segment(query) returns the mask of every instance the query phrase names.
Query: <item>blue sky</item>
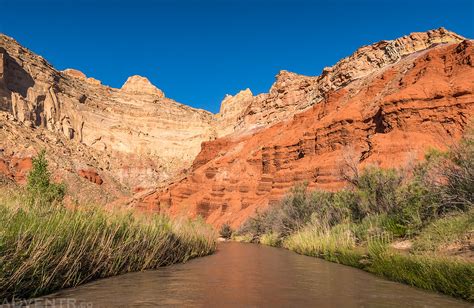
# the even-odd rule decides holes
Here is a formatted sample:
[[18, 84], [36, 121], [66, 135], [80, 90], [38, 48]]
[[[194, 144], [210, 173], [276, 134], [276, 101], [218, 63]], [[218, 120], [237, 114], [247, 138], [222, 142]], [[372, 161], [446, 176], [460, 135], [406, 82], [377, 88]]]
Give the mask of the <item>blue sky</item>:
[[437, 28], [443, 26], [464, 36], [474, 38], [474, 0], [426, 1], [368, 1], [266, 1], [262, 0], [166, 1], [127, 1], [51, 0], [47, 1], [1, 0], [2, 16], [0, 20], [0, 31], [15, 38], [23, 45], [44, 57], [58, 69], [76, 68], [110, 86], [120, 87], [128, 76], [136, 74], [146, 76], [169, 97], [191, 106], [217, 112], [223, 97], [249, 87], [254, 94], [268, 91], [278, 71], [283, 69], [307, 75], [319, 75], [323, 67], [332, 65], [361, 46], [385, 39], [392, 39], [413, 32]]

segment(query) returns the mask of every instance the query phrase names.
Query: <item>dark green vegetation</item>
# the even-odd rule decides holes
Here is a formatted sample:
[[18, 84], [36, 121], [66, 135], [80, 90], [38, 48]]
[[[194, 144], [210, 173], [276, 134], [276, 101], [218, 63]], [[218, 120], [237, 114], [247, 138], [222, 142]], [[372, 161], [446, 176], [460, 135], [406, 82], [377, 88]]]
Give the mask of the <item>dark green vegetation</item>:
[[63, 203], [65, 189], [64, 185], [51, 183], [44, 151], [34, 161], [26, 189], [22, 190], [17, 187], [0, 189], [0, 299], [27, 298], [43, 295], [59, 289], [76, 286], [92, 280], [134, 271], [139, 271], [185, 261], [191, 258], [210, 254], [216, 249], [215, 232], [201, 221], [193, 221], [185, 220], [171, 221], [166, 217], [157, 215], [144, 217], [130, 212], [109, 212], [94, 206], [80, 206], [73, 209], [66, 208]]
[[222, 238], [226, 239], [230, 239], [232, 235], [232, 230], [229, 224], [226, 223], [222, 225], [220, 229], [219, 234]]
[[349, 168], [352, 172], [343, 174], [350, 184], [347, 189], [336, 192], [308, 191], [305, 185], [298, 185], [276, 206], [248, 220], [234, 235], [235, 239], [283, 247], [304, 254], [323, 258], [327, 260], [356, 267], [394, 280], [422, 288], [437, 291], [468, 300], [474, 300], [474, 268], [472, 244], [474, 225], [474, 140], [470, 134], [457, 146], [447, 152], [431, 151], [426, 155], [426, 160], [409, 171], [367, 167], [360, 173], [354, 168]]

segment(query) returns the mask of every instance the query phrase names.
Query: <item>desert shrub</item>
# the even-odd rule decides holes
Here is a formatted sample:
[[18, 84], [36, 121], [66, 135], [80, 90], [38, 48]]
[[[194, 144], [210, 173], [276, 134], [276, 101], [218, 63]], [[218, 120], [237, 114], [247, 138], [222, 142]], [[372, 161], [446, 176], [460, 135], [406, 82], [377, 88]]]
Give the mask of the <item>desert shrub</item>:
[[46, 154], [45, 150], [42, 150], [37, 157], [33, 158], [32, 169], [28, 174], [27, 181], [28, 203], [44, 206], [44, 205], [62, 201], [64, 197], [66, 188], [64, 184], [59, 184], [51, 182], [51, 175], [48, 169], [48, 163], [46, 159]]
[[268, 232], [269, 231], [268, 224], [271, 218], [270, 219], [267, 212], [262, 212], [264, 213], [257, 212], [254, 216], [250, 217], [234, 232], [233, 237], [235, 240], [239, 241], [257, 243], [260, 241], [260, 236]]
[[405, 236], [406, 235], [411, 236], [417, 233], [422, 228], [425, 218], [431, 215], [426, 215], [426, 208], [435, 202], [427, 187], [417, 180], [412, 180], [407, 183], [398, 189], [397, 194], [397, 206], [393, 208], [390, 214], [393, 223], [398, 229], [396, 233], [401, 236]]
[[452, 209], [465, 211], [471, 208], [474, 204], [474, 139], [472, 135], [466, 135], [457, 147], [454, 147], [449, 153], [449, 162], [442, 169], [442, 174], [446, 179], [446, 183], [442, 187], [442, 198], [443, 206], [448, 210]]
[[425, 156], [425, 161], [418, 164], [414, 170], [414, 174], [410, 179], [402, 181], [402, 185], [395, 190], [396, 199], [393, 206], [387, 212], [390, 216], [393, 229], [397, 229], [393, 234], [403, 236], [412, 236], [418, 234], [422, 228], [433, 220], [453, 212], [469, 211], [474, 203], [474, 139], [468, 133], [457, 146], [453, 146], [449, 151], [443, 152], [436, 150], [429, 150]]
[[354, 193], [348, 190], [342, 190], [337, 192], [314, 191], [311, 195], [312, 208], [311, 221], [317, 221], [332, 226], [350, 220], [352, 215], [352, 209], [356, 201]]
[[308, 192], [307, 188], [307, 184], [299, 184], [293, 187], [289, 195], [284, 198], [280, 204], [270, 209], [267, 215], [267, 229], [282, 235], [285, 236], [301, 228], [311, 220], [311, 216], [315, 210], [317, 205], [315, 202], [320, 201], [318, 198]]
[[425, 162], [420, 164], [416, 170], [416, 180], [422, 183], [428, 190], [428, 195], [431, 199], [422, 210], [423, 219], [428, 220], [441, 216], [454, 211], [467, 211], [473, 207], [474, 203], [474, 142], [473, 133], [471, 129], [463, 138], [457, 146], [453, 146], [448, 152], [442, 152], [433, 150], [429, 151], [425, 157]]
[[[288, 195], [284, 197], [280, 203], [271, 207], [266, 211], [248, 219], [239, 229], [238, 234], [252, 234], [256, 242], [262, 234], [277, 234], [283, 238], [301, 229], [310, 223], [320, 223], [331, 227], [343, 223], [347, 223], [351, 221], [359, 222], [367, 217], [391, 213], [394, 217], [384, 217], [385, 228], [397, 235], [404, 236], [407, 232], [403, 224], [405, 220], [416, 220], [418, 211], [415, 205], [415, 212], [411, 213], [408, 208], [416, 203], [412, 199], [421, 202], [414, 197], [402, 199], [404, 203], [400, 202], [398, 187], [402, 181], [402, 177], [396, 170], [385, 170], [372, 167], [365, 170], [353, 180], [354, 186], [352, 190], [346, 189], [337, 192], [319, 191], [308, 192], [307, 184], [299, 184], [292, 188]], [[407, 207], [407, 211], [399, 208], [400, 204]], [[379, 209], [377, 206], [378, 202], [383, 204]], [[394, 215], [400, 213], [400, 220]]]
[[359, 220], [369, 215], [376, 214], [386, 213], [394, 209], [397, 205], [397, 188], [402, 184], [403, 177], [399, 172], [394, 169], [384, 169], [373, 167], [368, 167], [359, 175], [351, 181], [355, 187], [355, 191], [358, 199], [353, 210], [353, 214], [354, 218]]
[[[372, 166], [364, 169], [361, 173], [357, 173], [351, 178], [347, 180], [352, 184], [352, 192], [345, 193], [346, 197], [340, 201], [351, 210], [351, 217], [352, 221], [361, 225], [357, 231], [360, 235], [358, 238], [362, 241], [366, 241], [366, 231], [378, 229], [389, 232], [395, 236], [404, 236], [414, 234], [422, 226], [422, 220], [420, 212], [423, 207], [429, 200], [428, 188], [419, 181], [415, 181], [408, 179], [406, 175], [399, 170], [391, 169], [380, 169]], [[333, 202], [331, 206], [336, 207], [337, 202]], [[364, 230], [364, 227], [369, 228]]]
[[265, 213], [263, 221], [265, 231], [278, 234], [283, 237], [301, 229], [312, 221], [318, 221], [333, 226], [351, 219], [352, 209], [356, 201], [356, 197], [354, 193], [348, 190], [343, 190], [338, 192], [318, 191], [309, 192], [307, 188], [307, 184], [297, 184], [290, 192], [290, 194], [285, 197], [280, 204], [271, 208]]
[[219, 233], [222, 238], [226, 239], [230, 239], [232, 236], [233, 231], [229, 224], [225, 223], [221, 226]]
[[[425, 161], [420, 163], [412, 170], [406, 171], [368, 167], [360, 172], [356, 167], [351, 168], [352, 176], [344, 176], [352, 186], [338, 192], [308, 191], [306, 185], [298, 185], [277, 205], [250, 220], [247, 229], [258, 235], [252, 238], [268, 245], [279, 245], [299, 253], [323, 258], [327, 260], [357, 267], [391, 279], [430, 290], [438, 291], [457, 297], [473, 300], [473, 265], [456, 258], [446, 258], [429, 252], [437, 252], [447, 245], [463, 241], [468, 245], [473, 228], [474, 178], [474, 140], [468, 134], [459, 145], [446, 152], [432, 150], [427, 153]], [[400, 254], [389, 245], [398, 237], [410, 237], [413, 242], [413, 248], [409, 254]]]
[[258, 242], [262, 234], [277, 234], [282, 238], [300, 230], [309, 224], [317, 222], [331, 227], [343, 223], [352, 223], [357, 240], [362, 243], [367, 241], [367, 237], [378, 232], [387, 232], [396, 237], [414, 237], [431, 221], [453, 211], [465, 211], [472, 207], [474, 192], [473, 173], [474, 167], [473, 162], [474, 142], [467, 137], [459, 145], [448, 152], [432, 150], [427, 153], [425, 162], [419, 163], [413, 171], [404, 172], [393, 169], [383, 169], [372, 166], [366, 168], [360, 172], [353, 169], [352, 176], [344, 177], [352, 186], [337, 192], [317, 191], [309, 192], [306, 184], [298, 184], [277, 204], [251, 218], [238, 230], [238, 234], [250, 234], [253, 241]]
[[253, 235], [249, 234], [245, 234], [239, 235], [236, 233], [234, 233], [232, 237], [233, 240], [237, 242], [247, 243], [251, 243], [254, 242], [254, 238]]
[[285, 196], [281, 202], [271, 207], [264, 212], [258, 213], [249, 219], [241, 226], [237, 232], [238, 235], [247, 234], [252, 234], [255, 241], [259, 241], [261, 235], [266, 234], [278, 234], [282, 237], [286, 236], [298, 230], [311, 221], [311, 217], [315, 210], [319, 206], [319, 202], [324, 201], [324, 198], [319, 198], [319, 194], [315, 193], [311, 194], [307, 189], [307, 184], [299, 184], [292, 188], [289, 194]]

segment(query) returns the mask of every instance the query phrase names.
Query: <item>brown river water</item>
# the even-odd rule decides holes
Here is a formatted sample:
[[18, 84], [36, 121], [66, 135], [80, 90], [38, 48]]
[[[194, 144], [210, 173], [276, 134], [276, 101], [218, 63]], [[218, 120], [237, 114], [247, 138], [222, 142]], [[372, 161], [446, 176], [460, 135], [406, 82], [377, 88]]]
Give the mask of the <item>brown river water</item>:
[[286, 250], [253, 244], [233, 243], [222, 243], [214, 255], [192, 260], [185, 264], [174, 265], [154, 271], [127, 274], [97, 281], [72, 289], [67, 289], [46, 297], [47, 301], [55, 307], [154, 307], [158, 306], [225, 307], [453, 307], [471, 307], [469, 303], [386, 280], [360, 270], [311, 257], [299, 255]]

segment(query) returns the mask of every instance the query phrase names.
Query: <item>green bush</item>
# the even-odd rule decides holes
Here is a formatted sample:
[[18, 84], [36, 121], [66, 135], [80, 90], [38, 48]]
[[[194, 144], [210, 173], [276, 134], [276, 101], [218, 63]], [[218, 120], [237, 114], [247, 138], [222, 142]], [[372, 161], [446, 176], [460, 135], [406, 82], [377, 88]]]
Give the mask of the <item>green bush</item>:
[[336, 192], [315, 191], [310, 195], [311, 199], [313, 212], [311, 215], [311, 220], [321, 222], [330, 226], [336, 225], [340, 223], [350, 221], [352, 216], [352, 210], [356, 201], [356, 197], [354, 193], [348, 190], [343, 190]]
[[278, 234], [282, 236], [288, 235], [302, 227], [311, 220], [311, 216], [314, 212], [316, 207], [315, 200], [307, 190], [307, 184], [299, 184], [291, 189], [291, 193], [284, 197], [281, 202], [262, 213], [257, 213], [246, 221], [237, 231], [237, 235], [249, 234], [253, 236], [254, 241], [258, 241], [263, 234]]
[[301, 229], [312, 221], [319, 221], [324, 222], [332, 226], [351, 219], [352, 209], [356, 201], [356, 197], [354, 193], [348, 190], [343, 190], [335, 193], [331, 192], [319, 191], [309, 192], [307, 188], [307, 184], [299, 184], [292, 188], [290, 192], [281, 202], [262, 213], [258, 213], [253, 217], [250, 218], [238, 229], [237, 234], [251, 234], [255, 241], [259, 241], [262, 234], [277, 234], [282, 238], [291, 234]]
[[251, 235], [250, 234], [238, 235], [234, 233], [232, 237], [233, 240], [237, 242], [250, 243], [254, 242], [254, 237]]
[[409, 179], [399, 171], [392, 169], [382, 169], [373, 167], [369, 167], [363, 170], [361, 174], [349, 180], [353, 186], [353, 192], [355, 195], [355, 200], [351, 200], [350, 206], [352, 210], [352, 221], [358, 223], [367, 218], [376, 217], [377, 227], [389, 232], [395, 236], [401, 237], [414, 235], [422, 227], [423, 221], [422, 211], [425, 206], [434, 202], [430, 196], [428, 188], [420, 181]]
[[63, 199], [65, 194], [66, 188], [64, 184], [58, 184], [51, 182], [51, 175], [48, 169], [48, 163], [46, 159], [46, 154], [45, 150], [42, 150], [37, 157], [33, 158], [33, 164], [32, 169], [29, 173], [27, 179], [27, 188], [29, 200], [29, 203], [42, 206], [56, 202], [61, 202]]
[[474, 139], [472, 134], [466, 136], [460, 143], [459, 145], [449, 152], [449, 157], [450, 163], [448, 163], [443, 167], [442, 172], [446, 179], [445, 185], [441, 185], [443, 195], [442, 198], [443, 206], [447, 208], [447, 212], [452, 209], [465, 211], [473, 207], [474, 203]]
[[[347, 222], [360, 223], [370, 217], [377, 217], [377, 227], [397, 237], [412, 237], [417, 235], [424, 226], [434, 219], [453, 211], [467, 211], [472, 208], [474, 195], [474, 141], [466, 137], [459, 146], [446, 153], [431, 151], [426, 155], [427, 159], [416, 167], [413, 176], [408, 177], [399, 171], [392, 169], [386, 170], [374, 167], [365, 168], [360, 174], [348, 179], [352, 185], [351, 189], [347, 189], [336, 192], [315, 191], [309, 192], [306, 184], [297, 184], [280, 203], [251, 218], [238, 230], [238, 234], [251, 234], [254, 241], [258, 241], [262, 234], [277, 234], [281, 237], [285, 237], [301, 229], [311, 222], [317, 221], [332, 226]], [[363, 234], [358, 240], [365, 241]], [[365, 231], [359, 228], [358, 233]]]
[[415, 235], [422, 227], [426, 218], [427, 220], [430, 215], [423, 215], [423, 209], [434, 202], [427, 187], [417, 181], [413, 180], [407, 183], [398, 189], [397, 194], [397, 206], [389, 214], [392, 216], [393, 222], [397, 227], [398, 230], [397, 235], [402, 236], [410, 236]]
[[235, 233], [234, 231], [234, 237], [245, 239], [245, 242], [259, 242], [259, 239], [262, 234], [266, 233], [266, 220], [266, 215], [258, 212], [252, 217], [249, 217], [239, 228]]

